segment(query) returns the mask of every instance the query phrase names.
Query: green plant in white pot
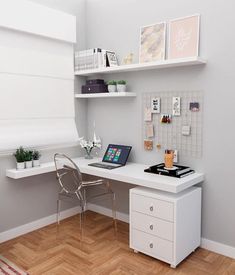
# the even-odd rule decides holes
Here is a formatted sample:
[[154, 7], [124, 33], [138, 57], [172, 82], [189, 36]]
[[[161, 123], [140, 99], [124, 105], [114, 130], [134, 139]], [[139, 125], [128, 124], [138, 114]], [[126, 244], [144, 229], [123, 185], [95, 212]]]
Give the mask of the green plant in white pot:
[[109, 81], [108, 84], [108, 90], [111, 94], [112, 93], [116, 92], [116, 88], [117, 82], [113, 80], [111, 81]]
[[126, 92], [126, 81], [124, 80], [119, 80], [117, 83], [117, 91], [120, 92]]
[[23, 147], [22, 146], [18, 148], [14, 154], [13, 154], [16, 159], [16, 162], [17, 170], [25, 169], [25, 151]]
[[32, 163], [33, 155], [33, 151], [29, 150], [26, 150], [25, 153], [25, 164], [26, 168], [32, 168]]
[[32, 155], [33, 161], [33, 167], [37, 167], [40, 166], [40, 159], [41, 155], [39, 151], [35, 150], [34, 150]]

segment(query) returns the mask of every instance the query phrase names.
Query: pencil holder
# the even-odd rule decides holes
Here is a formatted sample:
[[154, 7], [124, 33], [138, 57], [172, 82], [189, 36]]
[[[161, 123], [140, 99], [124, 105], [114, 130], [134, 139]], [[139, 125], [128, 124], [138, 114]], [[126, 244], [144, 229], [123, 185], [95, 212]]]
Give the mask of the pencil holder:
[[172, 151], [167, 151], [165, 154], [164, 159], [166, 169], [167, 168], [172, 168], [173, 166], [173, 161], [174, 155]]

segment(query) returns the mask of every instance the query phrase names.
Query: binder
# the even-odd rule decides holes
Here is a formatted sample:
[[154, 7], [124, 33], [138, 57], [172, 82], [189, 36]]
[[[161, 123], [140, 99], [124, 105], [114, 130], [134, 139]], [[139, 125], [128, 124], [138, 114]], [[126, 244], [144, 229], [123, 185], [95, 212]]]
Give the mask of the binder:
[[195, 171], [189, 167], [185, 166], [178, 165], [174, 165], [175, 169], [173, 170], [172, 170], [165, 168], [165, 164], [164, 163], [160, 163], [160, 164], [152, 166], [151, 166], [143, 171], [150, 173], [161, 175], [169, 176], [173, 177], [182, 178], [191, 174], [195, 173]]

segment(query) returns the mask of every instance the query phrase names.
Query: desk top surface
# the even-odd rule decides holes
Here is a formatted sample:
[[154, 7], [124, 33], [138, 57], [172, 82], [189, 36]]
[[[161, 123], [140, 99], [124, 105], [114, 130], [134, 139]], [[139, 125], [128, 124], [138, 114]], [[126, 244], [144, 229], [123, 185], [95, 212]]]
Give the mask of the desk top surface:
[[[128, 162], [125, 166], [117, 168], [111, 170], [90, 166], [87, 164], [97, 162], [102, 159], [96, 158], [89, 160], [82, 158], [75, 158], [73, 159], [80, 169], [82, 173], [91, 175], [112, 180], [124, 182], [136, 185], [160, 190], [168, 192], [177, 193], [182, 191], [190, 187], [203, 181], [205, 175], [201, 173], [196, 173], [187, 176], [183, 178], [176, 178], [160, 175], [152, 174], [144, 172], [144, 168], [145, 169], [149, 167], [148, 165]], [[52, 162], [41, 164], [40, 167], [31, 168], [22, 170], [10, 169], [6, 171], [6, 176], [16, 179], [37, 175], [50, 172], [55, 171], [54, 163]]]

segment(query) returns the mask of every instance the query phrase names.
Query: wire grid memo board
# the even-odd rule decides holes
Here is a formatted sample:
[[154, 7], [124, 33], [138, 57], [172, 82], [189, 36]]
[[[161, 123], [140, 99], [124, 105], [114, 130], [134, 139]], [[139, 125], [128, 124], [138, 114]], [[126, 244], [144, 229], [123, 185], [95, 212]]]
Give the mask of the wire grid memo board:
[[[202, 158], [202, 141], [203, 109], [203, 95], [202, 91], [162, 91], [160, 92], [144, 93], [142, 98], [143, 120], [143, 145], [145, 140], [153, 140], [153, 150], [157, 151], [156, 145], [159, 144], [163, 150], [167, 149], [178, 150], [180, 156], [188, 156], [198, 158]], [[180, 116], [172, 116], [172, 120], [170, 124], [165, 124], [161, 123], [161, 114], [167, 114], [172, 115], [173, 97], [180, 97]], [[152, 121], [148, 122], [144, 121], [144, 112], [146, 108], [151, 108], [151, 99], [154, 97], [160, 98], [160, 113], [152, 113]], [[151, 138], [147, 138], [146, 127], [148, 124], [152, 124], [154, 129], [154, 136]], [[191, 102], [199, 102], [199, 111], [195, 112], [191, 111], [189, 107]], [[182, 127], [186, 125], [190, 127], [190, 135], [186, 136], [182, 134]]]

